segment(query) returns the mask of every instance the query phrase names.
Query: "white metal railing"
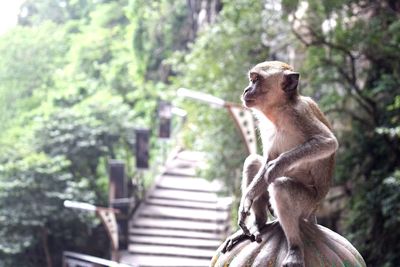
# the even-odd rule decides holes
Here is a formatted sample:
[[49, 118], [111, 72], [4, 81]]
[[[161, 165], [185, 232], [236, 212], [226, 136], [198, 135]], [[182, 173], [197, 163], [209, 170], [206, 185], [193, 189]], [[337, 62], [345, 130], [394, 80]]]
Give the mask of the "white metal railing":
[[63, 253], [63, 267], [137, 267], [140, 265], [125, 264], [96, 257], [88, 255], [73, 252], [65, 251]]

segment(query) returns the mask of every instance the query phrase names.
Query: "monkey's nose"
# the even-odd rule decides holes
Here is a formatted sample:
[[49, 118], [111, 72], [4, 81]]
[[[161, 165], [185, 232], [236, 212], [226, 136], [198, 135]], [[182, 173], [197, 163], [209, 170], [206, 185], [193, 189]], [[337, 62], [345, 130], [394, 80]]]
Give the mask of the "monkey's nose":
[[244, 93], [248, 93], [246, 92], [250, 91], [251, 87], [250, 86], [244, 89]]

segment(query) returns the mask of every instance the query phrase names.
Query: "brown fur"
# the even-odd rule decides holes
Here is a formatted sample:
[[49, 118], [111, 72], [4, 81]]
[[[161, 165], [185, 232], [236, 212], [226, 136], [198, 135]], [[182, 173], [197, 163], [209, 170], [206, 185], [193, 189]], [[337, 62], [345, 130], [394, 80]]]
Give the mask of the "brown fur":
[[[243, 195], [239, 211], [239, 224], [243, 230], [243, 234], [251, 235], [244, 221], [251, 208], [255, 217], [255, 225], [258, 230], [252, 232], [255, 240], [260, 239], [259, 230], [266, 221], [266, 209], [269, 200], [284, 231], [289, 244], [289, 252], [286, 258], [284, 267], [304, 266], [303, 251], [303, 245], [299, 232], [299, 220], [313, 220], [315, 210], [319, 202], [329, 190], [334, 166], [334, 156], [338, 145], [336, 139], [331, 130], [331, 126], [314, 101], [310, 98], [299, 95], [297, 89], [299, 75], [288, 64], [276, 61], [259, 63], [249, 71], [250, 83], [242, 95], [243, 104], [247, 107], [253, 109], [260, 119], [260, 132], [264, 148], [264, 156], [250, 155], [244, 164], [242, 188]], [[269, 131], [265, 130], [272, 125]]]

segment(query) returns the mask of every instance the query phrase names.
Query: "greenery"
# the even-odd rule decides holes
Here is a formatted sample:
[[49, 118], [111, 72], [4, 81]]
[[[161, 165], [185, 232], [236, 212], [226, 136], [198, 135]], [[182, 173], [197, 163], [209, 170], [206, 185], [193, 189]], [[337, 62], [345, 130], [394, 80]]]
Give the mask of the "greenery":
[[159, 99], [171, 101], [188, 112], [187, 122], [180, 131], [181, 142], [188, 148], [207, 151], [209, 167], [205, 174], [211, 179], [220, 178], [225, 182], [228, 193], [238, 196], [242, 162], [246, 155], [240, 136], [226, 110], [211, 108], [204, 104], [176, 97], [176, 88], [183, 87], [208, 93], [237, 103], [242, 90], [247, 84], [246, 73], [252, 65], [270, 58], [291, 62], [302, 74], [301, 92], [316, 99], [333, 124], [340, 143], [334, 183], [345, 184], [349, 191], [350, 204], [345, 211], [347, 222], [343, 234], [355, 244], [370, 266], [400, 266], [399, 244], [400, 202], [400, 7], [396, 1], [348, 0], [323, 1], [269, 0], [199, 1], [91, 0], [26, 0], [21, 8], [18, 26], [0, 36], [0, 240], [0, 266], [60, 266], [61, 252], [68, 249], [108, 257], [108, 247], [89, 241], [98, 237], [101, 227], [94, 216], [65, 209], [61, 205], [66, 198], [107, 206], [107, 159], [114, 158], [125, 160], [129, 177], [135, 176], [133, 144], [135, 128], [147, 127], [152, 129], [152, 163], [157, 162], [163, 150], [157, 138], [156, 106]]
[[[336, 180], [343, 183], [349, 181], [352, 198], [347, 229], [348, 235], [363, 254], [369, 266], [396, 266], [400, 264], [400, 258], [397, 252], [400, 247], [396, 241], [400, 236], [398, 229], [400, 205], [396, 201], [399, 197], [399, 182], [398, 177], [400, 158], [398, 127], [399, 120], [398, 105], [400, 83], [399, 68], [399, 46], [400, 26], [399, 22], [400, 10], [390, 1], [369, 1], [365, 2], [353, 1], [329, 1], [308, 1], [308, 14], [301, 18], [293, 17], [292, 25], [293, 31], [306, 49], [306, 58], [303, 70], [306, 75], [307, 83], [304, 90], [315, 95], [334, 121], [341, 144], [336, 175]], [[327, 20], [331, 26], [324, 29], [323, 24], [328, 25]], [[301, 25], [296, 27], [295, 22]]]
[[[185, 87], [205, 92], [232, 102], [238, 102], [241, 91], [246, 85], [246, 72], [254, 62], [260, 62], [267, 58], [268, 50], [261, 42], [260, 36], [262, 35], [263, 27], [260, 23], [262, 15], [262, 3], [258, 1], [236, 1], [236, 5], [226, 5], [220, 14], [219, 21], [211, 26], [205, 27], [196, 40], [190, 47], [190, 54], [185, 51], [175, 53], [169, 62], [178, 74], [172, 80], [174, 88]], [[184, 101], [183, 104], [188, 113], [194, 115], [189, 117], [188, 125], [187, 144], [207, 151], [212, 165], [208, 172], [208, 177], [220, 177], [225, 179], [229, 192], [234, 192], [237, 196], [240, 182], [241, 167], [246, 155], [243, 143], [236, 141], [241, 139], [226, 110], [215, 110], [203, 104]], [[218, 142], [209, 142], [212, 140], [218, 140]]]
[[[0, 48], [2, 56], [0, 63], [2, 68], [0, 72], [1, 126], [0, 142], [2, 149], [0, 157], [0, 215], [1, 219], [0, 244], [0, 266], [40, 266], [61, 265], [61, 251], [69, 249], [106, 257], [108, 253], [107, 242], [90, 242], [101, 232], [105, 234], [95, 217], [63, 208], [63, 201], [69, 199], [107, 206], [108, 187], [107, 160], [111, 158], [124, 159], [129, 177], [134, 175], [134, 128], [154, 126], [153, 119], [157, 98], [153, 92], [135, 90], [136, 86], [130, 78], [135, 72], [133, 51], [128, 33], [128, 18], [121, 6], [129, 7], [126, 1], [100, 2], [68, 1], [66, 6], [49, 1], [27, 1], [22, 8], [25, 17], [20, 17], [20, 25], [0, 37]], [[64, 16], [47, 17], [55, 12]], [[77, 14], [78, 9], [87, 11]]]

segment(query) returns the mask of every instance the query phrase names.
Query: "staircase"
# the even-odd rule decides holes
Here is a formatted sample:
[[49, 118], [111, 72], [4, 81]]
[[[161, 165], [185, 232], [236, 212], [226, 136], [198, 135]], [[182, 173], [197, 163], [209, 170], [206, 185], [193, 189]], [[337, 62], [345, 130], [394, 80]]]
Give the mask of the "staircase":
[[204, 267], [209, 266], [211, 258], [229, 230], [230, 220], [229, 215], [230, 199], [217, 197], [219, 186], [204, 179], [196, 177], [196, 171], [204, 162], [202, 152], [181, 151], [166, 166], [165, 171], [160, 175], [133, 217], [130, 222], [130, 238], [128, 251], [121, 252], [121, 263], [136, 264], [142, 267]]

